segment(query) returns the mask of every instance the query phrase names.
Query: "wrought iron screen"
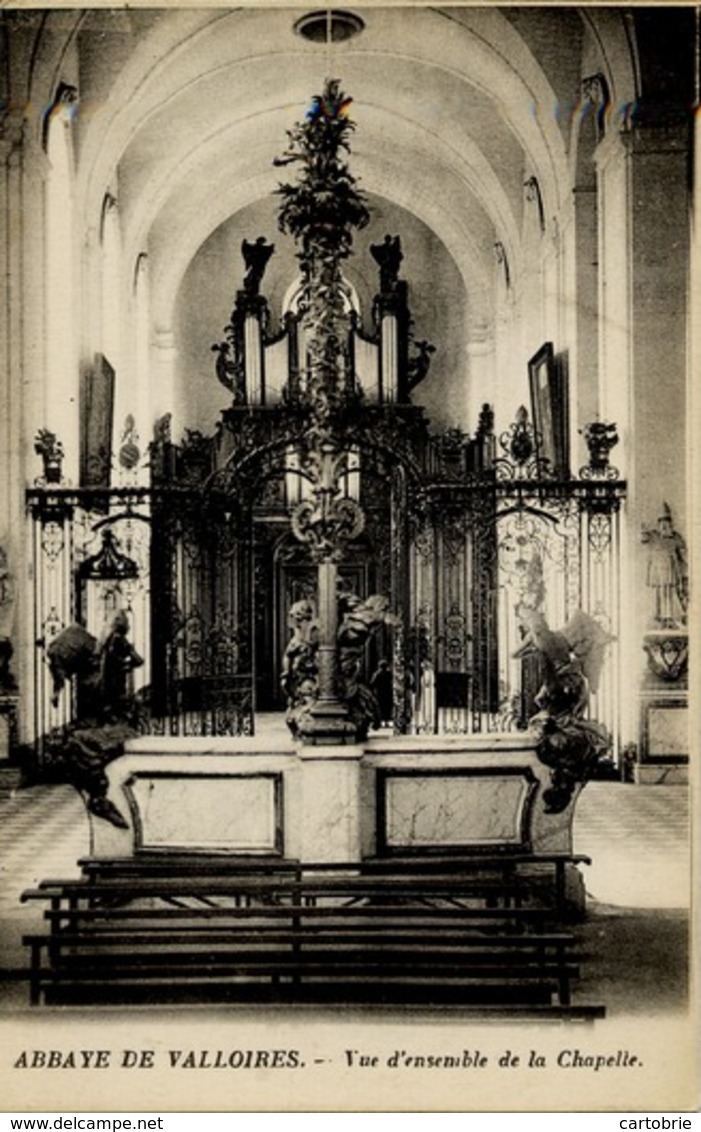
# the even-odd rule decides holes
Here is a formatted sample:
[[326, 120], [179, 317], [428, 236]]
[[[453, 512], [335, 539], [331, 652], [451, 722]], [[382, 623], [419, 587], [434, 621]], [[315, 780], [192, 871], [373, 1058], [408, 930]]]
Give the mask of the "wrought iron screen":
[[[535, 710], [540, 678], [537, 656], [525, 649], [521, 607], [539, 611], [554, 630], [581, 610], [593, 616], [609, 637], [604, 678], [592, 697], [591, 714], [618, 736], [620, 579], [620, 507], [625, 488], [614, 468], [592, 462], [575, 478], [557, 479], [534, 454], [533, 429], [522, 409], [510, 429], [497, 439], [486, 407], [474, 439], [455, 431], [431, 438], [418, 409], [393, 414], [364, 410], [348, 429], [348, 450], [359, 454], [353, 482], [368, 518], [363, 542], [350, 548], [340, 576], [345, 586], [388, 593], [395, 621], [365, 661], [368, 672], [383, 656], [393, 664], [395, 731], [407, 733], [471, 734], [525, 728]], [[33, 734], [36, 741], [74, 717], [76, 706], [66, 695], [54, 706], [45, 650], [61, 629], [78, 620], [99, 639], [117, 610], [128, 612], [132, 642], [146, 663], [133, 675], [153, 733], [165, 735], [237, 735], [253, 733], [255, 711], [282, 708], [276, 683], [289, 603], [304, 591], [305, 560], [289, 553], [288, 456], [304, 423], [282, 409], [276, 414], [246, 410], [242, 428], [232, 416], [230, 435], [192, 436], [181, 450], [163, 439], [151, 447], [151, 484], [98, 489], [41, 483], [27, 493], [33, 522], [34, 626]]]

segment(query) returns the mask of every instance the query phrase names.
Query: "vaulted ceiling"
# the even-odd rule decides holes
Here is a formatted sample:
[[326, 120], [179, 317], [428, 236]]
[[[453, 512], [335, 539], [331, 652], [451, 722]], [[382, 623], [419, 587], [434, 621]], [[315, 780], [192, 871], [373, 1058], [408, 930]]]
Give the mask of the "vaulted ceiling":
[[125, 248], [134, 256], [148, 250], [160, 318], [168, 321], [182, 275], [198, 247], [221, 222], [273, 191], [280, 177], [271, 160], [284, 148], [286, 129], [301, 116], [311, 94], [319, 89], [329, 68], [353, 97], [353, 115], [357, 123], [352, 166], [367, 190], [414, 213], [437, 234], [457, 263], [476, 322], [488, 320], [494, 241], [504, 244], [514, 274], [519, 268], [524, 178], [538, 176], [547, 215], [554, 214], [569, 189], [572, 133], [580, 106], [580, 79], [586, 67], [606, 71], [616, 108], [635, 99], [635, 79], [623, 16], [611, 10], [455, 8], [359, 8], [365, 27], [358, 36], [332, 46], [305, 41], [293, 28], [302, 10], [260, 9], [143, 9], [45, 13], [40, 39], [33, 44], [35, 90], [54, 73], [79, 86], [81, 102], [77, 117], [79, 194], [87, 216], [98, 216], [106, 189], [116, 190], [121, 206]]
[[[250, 8], [87, 9], [15, 14], [15, 37], [24, 37], [29, 65], [25, 96], [38, 138], [43, 114], [61, 80], [78, 86], [81, 102], [75, 119], [76, 199], [85, 228], [97, 230], [106, 192], [118, 197], [126, 277], [144, 251], [148, 256], [153, 328], [171, 330], [188, 272], [215, 232], [226, 227], [229, 247], [258, 234], [250, 230], [250, 217], [268, 213], [274, 226], [274, 191], [281, 177], [272, 160], [285, 149], [286, 134], [331, 72], [353, 98], [354, 137], [351, 167], [375, 202], [379, 219], [369, 238], [407, 229], [407, 214], [415, 219], [414, 231], [433, 234], [407, 249], [405, 267], [408, 280], [435, 279], [437, 259], [445, 279], [455, 274], [453, 301], [463, 343], [479, 340], [494, 325], [495, 245], [507, 256], [511, 280], [518, 280], [524, 261], [525, 180], [537, 177], [545, 223], [549, 225], [572, 191], [582, 107], [582, 77], [603, 73], [611, 95], [611, 115], [624, 115], [640, 92], [631, 13], [611, 8], [358, 7], [364, 26], [359, 35], [331, 46], [305, 40], [294, 28], [304, 9]], [[230, 298], [240, 264], [229, 264], [222, 278], [222, 291]], [[293, 247], [278, 236], [278, 251], [294, 269]], [[430, 338], [436, 327], [422, 326], [419, 331]]]

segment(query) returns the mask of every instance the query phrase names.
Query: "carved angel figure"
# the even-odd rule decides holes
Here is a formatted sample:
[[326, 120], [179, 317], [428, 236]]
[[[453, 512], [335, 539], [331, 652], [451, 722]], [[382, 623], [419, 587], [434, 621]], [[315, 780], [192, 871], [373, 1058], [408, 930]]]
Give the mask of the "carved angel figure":
[[264, 236], [258, 236], [254, 243], [243, 239], [241, 250], [246, 269], [246, 273], [243, 282], [244, 291], [251, 296], [258, 296], [260, 288], [267, 264], [275, 250], [275, 245], [269, 244]]
[[340, 610], [342, 617], [338, 632], [338, 642], [341, 647], [348, 646], [364, 645], [370, 633], [382, 623], [393, 624], [397, 619], [389, 610], [389, 598], [381, 594], [373, 594], [363, 600], [353, 593], [342, 593], [339, 600]]
[[541, 611], [520, 604], [517, 612], [525, 637], [515, 656], [523, 656], [530, 652], [539, 654], [543, 667], [543, 683], [535, 698], [539, 711], [528, 723], [538, 737], [537, 756], [551, 770], [551, 787], [544, 792], [545, 811], [552, 813], [562, 812], [570, 802], [576, 783], [586, 781], [610, 745], [609, 735], [600, 724], [584, 719], [590, 695], [598, 686], [606, 648], [612, 638], [594, 618], [579, 609], [561, 630], [552, 631]]
[[387, 234], [382, 244], [370, 245], [370, 251], [380, 270], [380, 291], [384, 294], [392, 291], [397, 281], [400, 265], [403, 259], [400, 237]]
[[413, 345], [417, 353], [408, 359], [407, 368], [407, 382], [409, 391], [413, 390], [427, 375], [430, 367], [432, 355], [436, 352], [436, 347], [426, 340], [415, 340]]
[[606, 648], [612, 639], [603, 627], [590, 615], [581, 610], [576, 611], [560, 631], [550, 630], [543, 612], [521, 604], [516, 610], [525, 636], [515, 656], [523, 656], [532, 650], [540, 653], [544, 667], [544, 682], [535, 699], [540, 708], [548, 707], [554, 715], [564, 710], [581, 718], [588, 706], [589, 694], [597, 691]]
[[59, 633], [47, 648], [47, 657], [53, 683], [52, 704], [56, 705], [67, 680], [75, 680], [78, 686], [78, 718], [50, 737], [48, 745], [56, 768], [62, 768], [65, 779], [81, 793], [90, 812], [120, 828], [127, 828], [127, 824], [117, 808], [107, 797], [109, 784], [105, 771], [106, 764], [123, 753], [125, 740], [137, 734], [135, 726], [138, 706], [129, 686], [129, 674], [144, 662], [128, 639], [129, 622], [125, 611], [119, 611], [114, 618], [105, 640], [101, 643], [80, 624], [72, 624]]

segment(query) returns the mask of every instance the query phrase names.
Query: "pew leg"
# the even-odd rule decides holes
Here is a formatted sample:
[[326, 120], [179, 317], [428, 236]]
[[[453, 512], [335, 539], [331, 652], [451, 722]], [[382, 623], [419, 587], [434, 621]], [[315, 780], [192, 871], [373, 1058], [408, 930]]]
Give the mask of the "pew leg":
[[36, 1006], [40, 1005], [41, 999], [41, 959], [42, 945], [35, 941], [31, 946], [30, 971], [30, 1006]]

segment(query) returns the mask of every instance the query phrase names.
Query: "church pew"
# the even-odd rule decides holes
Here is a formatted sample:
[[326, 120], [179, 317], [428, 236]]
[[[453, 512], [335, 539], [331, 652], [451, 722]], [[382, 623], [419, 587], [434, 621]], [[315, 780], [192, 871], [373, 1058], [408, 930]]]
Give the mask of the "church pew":
[[176, 855], [143, 854], [127, 858], [84, 858], [79, 862], [84, 876], [94, 880], [141, 878], [164, 876], [267, 875], [271, 874], [294, 875], [297, 879], [315, 872], [361, 872], [365, 875], [379, 875], [383, 873], [430, 874], [497, 876], [505, 884], [541, 892], [544, 900], [551, 900], [562, 915], [566, 913], [566, 871], [568, 867], [591, 864], [591, 858], [583, 854], [490, 854], [476, 852], [470, 855], [376, 858], [366, 859], [357, 864], [339, 863], [315, 863], [303, 865], [299, 862], [272, 858], [237, 858], [221, 854], [207, 855], [188, 854]]
[[23, 898], [45, 900], [49, 933], [25, 937], [31, 952], [31, 1001], [102, 998], [134, 1000], [150, 993], [165, 1000], [199, 990], [216, 999], [217, 987], [224, 999], [280, 996], [301, 1001], [323, 1000], [384, 1001], [442, 1001], [489, 1004], [528, 1002], [570, 1007], [570, 981], [577, 975], [571, 935], [548, 930], [553, 910], [505, 902], [491, 907], [480, 884], [470, 876], [430, 874], [329, 875], [327, 868], [305, 875], [306, 869], [275, 876], [167, 876], [55, 882], [23, 894]]
[[[486, 1002], [490, 991], [495, 1001], [529, 999], [535, 992], [540, 1000], [570, 1005], [570, 980], [579, 974], [572, 955], [572, 937], [565, 934], [488, 935], [465, 931], [448, 937], [436, 931], [435, 917], [406, 931], [360, 933], [347, 926], [358, 918], [336, 917], [332, 931], [319, 930], [318, 923], [309, 921], [308, 909], [282, 932], [276, 915], [274, 930], [246, 932], [232, 932], [230, 920], [225, 928], [171, 927], [164, 934], [140, 930], [131, 919], [128, 929], [26, 937], [32, 949], [32, 1002], [38, 1002], [42, 992], [52, 1001], [76, 989], [93, 992], [99, 1001], [102, 988], [137, 985], [159, 987], [169, 997], [168, 987], [191, 983], [219, 985], [232, 993], [236, 986], [250, 994], [252, 983], [266, 996], [270, 993], [263, 984], [274, 986], [298, 985], [302, 999], [338, 983], [344, 995], [356, 983], [356, 996], [382, 1000], [385, 988], [404, 989], [408, 1002], [432, 986], [441, 999], [451, 990], [460, 1000], [476, 996]], [[42, 952], [47, 953], [48, 967], [42, 965]]]

